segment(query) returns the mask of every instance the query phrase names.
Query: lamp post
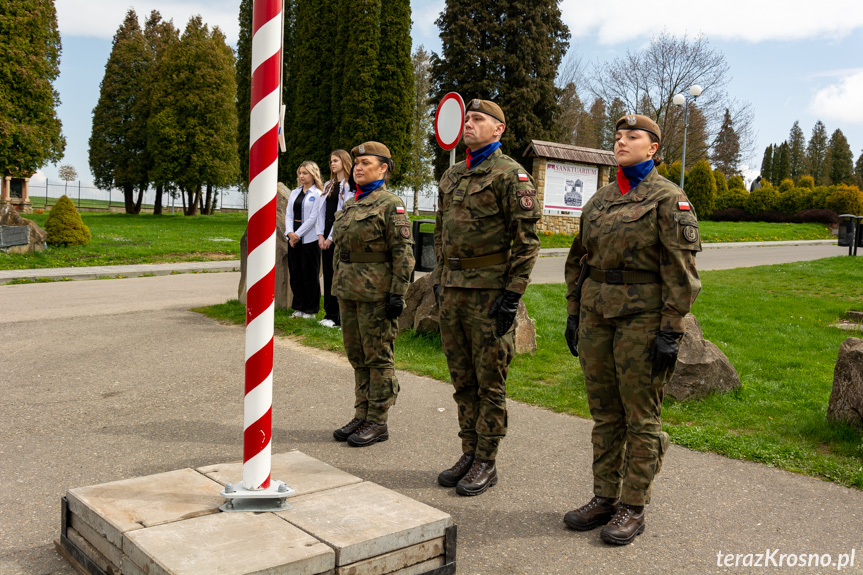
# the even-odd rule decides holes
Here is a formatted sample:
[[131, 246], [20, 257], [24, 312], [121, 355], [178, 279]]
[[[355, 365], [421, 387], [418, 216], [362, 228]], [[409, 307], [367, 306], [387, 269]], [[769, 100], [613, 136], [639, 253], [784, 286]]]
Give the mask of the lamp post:
[[[681, 171], [680, 180], [680, 188], [684, 189], [685, 165], [686, 145], [688, 122], [688, 101], [685, 95], [681, 93], [674, 95], [672, 101], [675, 106], [684, 106], [684, 134]], [[699, 97], [703, 91], [702, 87], [696, 84], [690, 87], [689, 91], [693, 101]]]

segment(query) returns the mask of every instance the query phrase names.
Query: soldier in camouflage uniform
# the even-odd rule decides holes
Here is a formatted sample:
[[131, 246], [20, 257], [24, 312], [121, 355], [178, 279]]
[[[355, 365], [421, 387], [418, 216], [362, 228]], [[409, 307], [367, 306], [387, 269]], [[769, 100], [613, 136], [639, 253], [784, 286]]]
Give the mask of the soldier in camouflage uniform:
[[533, 180], [521, 166], [498, 149], [505, 126], [504, 114], [497, 105], [488, 101], [474, 100], [468, 104], [463, 139], [468, 148], [468, 158], [449, 169], [440, 180], [435, 232], [437, 264], [434, 274], [435, 293], [439, 300], [441, 339], [454, 387], [462, 444], [462, 456], [454, 466], [439, 475], [438, 482], [462, 495], [479, 495], [497, 482], [495, 462], [498, 445], [507, 431], [506, 376], [514, 351], [512, 326], [520, 299], [529, 283], [529, 277], [538, 255], [539, 242], [535, 229], [540, 212]]
[[662, 135], [657, 125], [647, 117], [628, 114], [616, 124], [615, 156], [620, 166], [615, 181], [597, 191], [582, 212], [580, 230], [571, 247], [565, 268], [569, 317], [565, 336], [573, 355], [580, 356], [594, 429], [592, 433], [593, 453], [594, 497], [589, 503], [566, 514], [564, 521], [571, 528], [584, 531], [603, 525], [601, 538], [608, 543], [627, 544], [644, 530], [644, 506], [649, 503], [653, 478], [660, 470], [670, 439], [661, 429], [660, 415], [664, 388], [675, 368], [679, 341], [684, 332], [684, 319], [701, 288], [695, 265], [695, 253], [701, 250], [697, 215], [681, 189], [657, 173], [653, 161]]
[[348, 424], [334, 431], [334, 438], [355, 447], [367, 446], [389, 438], [386, 422], [388, 409], [395, 403], [400, 388], [394, 369], [393, 345], [397, 332], [396, 319], [404, 309], [404, 295], [409, 284], [414, 262], [411, 226], [401, 199], [387, 191], [385, 181], [395, 168], [388, 147], [376, 142], [366, 142], [350, 151], [354, 159], [354, 178], [357, 185], [356, 197], [347, 199], [342, 210], [337, 212], [333, 228], [333, 238], [335, 242], [333, 292], [339, 301], [343, 339], [347, 356], [355, 372], [355, 416]]

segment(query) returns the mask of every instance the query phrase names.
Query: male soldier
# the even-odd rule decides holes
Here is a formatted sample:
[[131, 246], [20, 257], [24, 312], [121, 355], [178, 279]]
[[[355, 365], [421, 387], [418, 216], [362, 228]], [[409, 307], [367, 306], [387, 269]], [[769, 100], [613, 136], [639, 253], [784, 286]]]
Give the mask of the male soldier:
[[669, 440], [660, 423], [663, 388], [674, 371], [685, 317], [701, 288], [695, 265], [695, 253], [701, 250], [697, 218], [688, 198], [677, 186], [657, 173], [654, 157], [661, 141], [661, 131], [654, 121], [642, 115], [626, 115], [617, 121], [614, 150], [619, 167], [615, 181], [596, 191], [582, 212], [579, 233], [573, 243], [565, 268], [568, 314], [565, 336], [572, 354], [580, 357], [592, 420], [594, 496], [586, 505], [565, 514], [564, 523], [574, 530], [587, 530], [602, 526], [601, 539], [610, 544], [626, 545], [644, 530], [644, 507], [649, 503], [652, 481], [659, 472]]
[[467, 147], [467, 159], [450, 168], [440, 180], [435, 232], [437, 263], [434, 274], [434, 291], [439, 304], [441, 337], [455, 392], [463, 454], [456, 464], [439, 475], [438, 481], [442, 486], [455, 487], [458, 495], [480, 495], [498, 481], [495, 463], [498, 445], [507, 431], [506, 376], [514, 352], [513, 325], [519, 302], [529, 282], [529, 276], [538, 256], [539, 242], [535, 229], [540, 212], [533, 180], [524, 168], [499, 150], [501, 137], [505, 129], [505, 117], [500, 107], [491, 101], [475, 99], [469, 103], [464, 123], [463, 140]]

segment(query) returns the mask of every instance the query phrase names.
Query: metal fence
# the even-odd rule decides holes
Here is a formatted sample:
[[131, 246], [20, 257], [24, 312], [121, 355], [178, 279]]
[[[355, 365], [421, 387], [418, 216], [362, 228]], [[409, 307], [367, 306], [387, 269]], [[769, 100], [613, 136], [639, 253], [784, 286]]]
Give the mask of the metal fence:
[[[81, 181], [73, 182], [60, 182], [47, 180], [43, 182], [29, 182], [29, 197], [35, 208], [49, 208], [55, 204], [57, 200], [64, 195], [68, 196], [78, 208], [106, 209], [123, 208], [125, 204], [123, 191], [119, 189], [104, 190], [96, 187], [83, 185]], [[217, 209], [243, 210], [247, 209], [247, 194], [237, 188], [228, 188], [215, 191]], [[430, 212], [436, 209], [437, 194], [435, 188], [430, 187], [422, 191], [419, 197], [419, 210]], [[163, 194], [163, 212], [172, 214], [172, 210], [181, 211], [183, 203], [178, 192]], [[409, 212], [413, 210], [414, 195], [412, 190], [404, 189], [391, 190], [402, 198]], [[149, 189], [144, 192], [142, 203], [144, 209], [152, 208], [155, 201], [155, 189]]]

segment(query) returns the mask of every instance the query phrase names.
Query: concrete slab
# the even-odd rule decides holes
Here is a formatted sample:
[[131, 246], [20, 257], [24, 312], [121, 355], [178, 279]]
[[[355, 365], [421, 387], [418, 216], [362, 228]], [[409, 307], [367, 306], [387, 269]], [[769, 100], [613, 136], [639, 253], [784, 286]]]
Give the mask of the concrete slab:
[[381, 575], [399, 573], [408, 568], [412, 568], [421, 563], [426, 563], [432, 559], [439, 559], [440, 564], [416, 573], [424, 573], [444, 564], [444, 536], [426, 542], [369, 559], [348, 565], [338, 567], [335, 575]]
[[67, 496], [70, 510], [98, 533], [105, 536], [110, 543], [122, 549], [123, 542], [122, 535], [127, 532], [219, 512], [218, 507], [225, 501], [219, 494], [222, 486], [192, 469], [182, 469], [164, 473], [69, 490]]
[[[361, 478], [347, 473], [309, 456], [299, 451], [292, 451], [287, 453], [273, 454], [271, 461], [271, 478], [280, 480], [295, 490], [296, 494], [288, 501], [289, 505], [294, 497], [343, 486], [362, 482]], [[242, 480], [242, 462], [230, 463], [201, 467], [196, 470], [224, 486], [227, 483], [240, 484]]]
[[336, 566], [343, 566], [381, 555], [444, 536], [445, 529], [453, 523], [450, 515], [374, 483], [364, 482], [289, 499], [293, 508], [276, 514], [331, 546], [336, 551]]
[[213, 574], [236, 575], [320, 574], [333, 572], [335, 557], [333, 550], [301, 530], [270, 513], [220, 513], [128, 532], [125, 536], [124, 549], [130, 561], [147, 575], [190, 575]]
[[69, 526], [82, 536], [91, 545], [110, 561], [113, 565], [119, 569], [122, 565], [122, 550], [110, 542], [105, 536], [98, 533], [78, 516], [70, 512], [69, 522]]
[[80, 550], [97, 566], [108, 575], [121, 575], [120, 566], [114, 564], [101, 553], [74, 529], [70, 527], [67, 531], [67, 539]]
[[398, 571], [389, 573], [388, 575], [422, 575], [430, 573], [434, 570], [444, 566], [444, 558], [442, 556], [425, 561], [424, 562], [407, 567]]

